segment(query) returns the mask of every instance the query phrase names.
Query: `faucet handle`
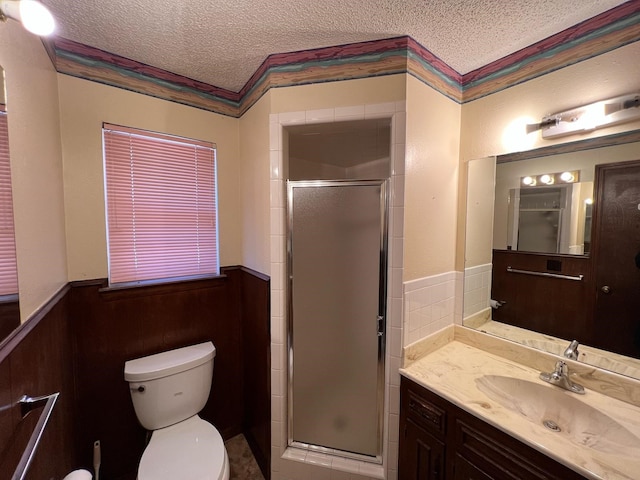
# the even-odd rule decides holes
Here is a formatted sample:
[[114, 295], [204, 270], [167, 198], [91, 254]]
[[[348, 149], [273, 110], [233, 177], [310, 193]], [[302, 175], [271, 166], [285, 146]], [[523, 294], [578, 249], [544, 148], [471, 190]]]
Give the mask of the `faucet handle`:
[[573, 340], [568, 347], [564, 350], [563, 354], [564, 356], [573, 360], [577, 360], [579, 354], [578, 350], [579, 344], [577, 340]]
[[566, 363], [562, 360], [560, 360], [556, 362], [555, 367], [555, 371], [552, 373], [559, 375], [564, 376], [568, 375], [568, 367]]

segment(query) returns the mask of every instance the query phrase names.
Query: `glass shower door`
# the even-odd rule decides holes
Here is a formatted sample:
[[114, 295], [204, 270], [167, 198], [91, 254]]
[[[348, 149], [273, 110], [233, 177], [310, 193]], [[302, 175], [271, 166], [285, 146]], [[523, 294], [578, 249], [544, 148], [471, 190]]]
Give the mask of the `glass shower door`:
[[305, 447], [312, 445], [340, 451], [347, 456], [381, 458], [384, 373], [384, 321], [386, 305], [386, 181], [307, 181], [288, 183], [288, 212], [289, 334], [289, 444]]

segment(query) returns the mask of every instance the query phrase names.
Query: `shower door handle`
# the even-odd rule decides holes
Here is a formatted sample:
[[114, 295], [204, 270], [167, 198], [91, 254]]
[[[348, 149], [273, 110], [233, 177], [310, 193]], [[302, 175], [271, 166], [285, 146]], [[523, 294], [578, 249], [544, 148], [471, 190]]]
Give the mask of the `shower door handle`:
[[377, 335], [378, 337], [382, 337], [384, 333], [384, 317], [380, 315], [378, 315], [377, 318]]

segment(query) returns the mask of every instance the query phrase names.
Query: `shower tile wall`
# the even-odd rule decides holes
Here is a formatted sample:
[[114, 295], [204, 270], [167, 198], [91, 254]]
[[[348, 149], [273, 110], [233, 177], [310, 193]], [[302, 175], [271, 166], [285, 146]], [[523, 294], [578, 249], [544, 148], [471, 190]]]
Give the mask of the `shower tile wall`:
[[464, 310], [463, 319], [471, 316], [489, 307], [489, 303], [491, 291], [491, 281], [492, 263], [472, 267], [465, 269], [464, 280], [464, 297], [466, 301], [464, 305]]
[[404, 283], [404, 347], [454, 323], [460, 323], [462, 305], [461, 304], [462, 295], [456, 294], [462, 290], [462, 272], [449, 272], [445, 273], [410, 281]]
[[[399, 401], [399, 370], [402, 353], [402, 287], [404, 207], [404, 161], [405, 149], [406, 103], [398, 102], [276, 114], [270, 115], [271, 225], [271, 355], [272, 371], [271, 375], [272, 405], [272, 480], [287, 480], [316, 479], [336, 480], [397, 479]], [[286, 239], [285, 234], [285, 182], [282, 162], [287, 146], [282, 137], [283, 127], [294, 125], [352, 120], [376, 119], [377, 118], [392, 118], [391, 141], [391, 162], [392, 168], [389, 216], [389, 238], [388, 303], [385, 388], [384, 463], [383, 467], [369, 463], [287, 448], [286, 420], [287, 416], [285, 268]]]

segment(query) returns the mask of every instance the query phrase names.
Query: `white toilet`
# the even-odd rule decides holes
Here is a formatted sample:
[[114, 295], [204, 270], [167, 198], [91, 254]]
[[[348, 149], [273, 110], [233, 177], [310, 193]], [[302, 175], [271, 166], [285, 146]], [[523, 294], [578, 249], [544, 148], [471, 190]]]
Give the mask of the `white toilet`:
[[229, 463], [227, 453], [221, 436], [214, 426], [197, 416], [205, 405], [209, 396], [212, 378], [215, 348], [211, 342], [207, 342], [125, 362], [124, 376], [129, 385], [135, 413], [141, 425], [152, 432], [151, 438], [141, 458], [137, 476], [138, 480], [229, 480]]

